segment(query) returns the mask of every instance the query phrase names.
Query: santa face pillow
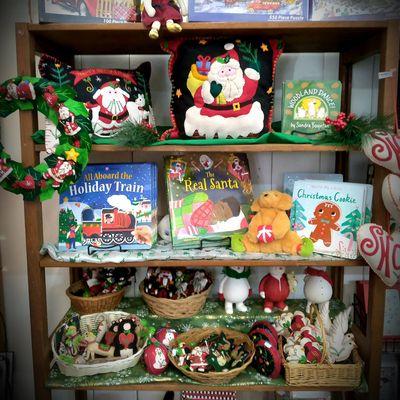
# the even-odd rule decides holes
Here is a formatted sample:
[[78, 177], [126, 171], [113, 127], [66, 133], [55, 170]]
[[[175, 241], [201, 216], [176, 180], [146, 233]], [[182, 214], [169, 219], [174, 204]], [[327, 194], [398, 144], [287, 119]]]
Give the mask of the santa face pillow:
[[173, 128], [164, 134], [163, 138], [175, 138], [180, 136], [208, 138], [235, 138], [256, 136], [270, 130], [273, 101], [273, 81], [276, 64], [282, 51], [282, 42], [278, 40], [265, 40], [253, 38], [240, 39], [196, 39], [186, 40], [181, 38], [164, 43], [164, 50], [171, 54], [169, 72], [173, 87], [171, 103], [171, 112]]
[[[39, 69], [41, 76], [60, 86], [72, 85], [77, 93], [77, 100], [83, 102], [88, 110], [94, 134], [93, 143], [107, 143], [112, 142], [112, 138], [117, 134], [118, 130], [125, 122], [129, 121], [135, 124], [150, 124], [153, 128], [155, 124], [152, 108], [149, 82], [151, 71], [151, 64], [148, 62], [141, 64], [136, 70], [128, 71], [95, 68], [79, 70], [73, 70], [71, 66], [61, 62], [55, 58], [44, 54], [39, 61]], [[46, 123], [46, 150], [51, 153], [51, 147], [57, 144], [57, 137], [56, 128]]]

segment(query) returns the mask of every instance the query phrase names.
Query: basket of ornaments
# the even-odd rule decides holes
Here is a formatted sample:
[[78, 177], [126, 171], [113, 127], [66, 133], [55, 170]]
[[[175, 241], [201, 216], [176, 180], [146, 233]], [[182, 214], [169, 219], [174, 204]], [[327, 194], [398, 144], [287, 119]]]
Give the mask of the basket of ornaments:
[[142, 355], [147, 341], [148, 331], [136, 315], [120, 311], [113, 311], [86, 315], [72, 314], [58, 327], [52, 338], [51, 344], [54, 360], [63, 375], [76, 377], [120, 371], [135, 366]]
[[131, 284], [131, 281], [135, 274], [135, 268], [100, 268], [98, 269], [87, 269], [83, 271], [82, 280], [75, 282], [66, 290], [66, 294], [70, 300], [72, 309], [80, 314], [89, 314], [113, 310], [118, 306], [125, 293], [125, 287]]
[[162, 317], [170, 319], [176, 319], [187, 318], [197, 314], [203, 307], [205, 303], [212, 286], [212, 279], [210, 274], [204, 270], [179, 268], [171, 269], [149, 268], [144, 279], [140, 285], [140, 292], [142, 297], [151, 311], [155, 314]]
[[226, 328], [201, 328], [193, 329], [179, 335], [171, 344], [168, 354], [171, 363], [182, 373], [195, 381], [207, 384], [221, 384], [229, 382], [243, 371], [251, 364], [254, 354], [254, 347], [252, 342], [246, 334]]
[[341, 312], [331, 321], [329, 314], [329, 302], [323, 304], [320, 310], [315, 305], [311, 306], [309, 318], [301, 311], [282, 313], [274, 324], [279, 335], [279, 348], [287, 384], [295, 386], [321, 386], [358, 387], [361, 381], [362, 367], [362, 361], [356, 349], [353, 334], [348, 332], [349, 328], [349, 318], [351, 311], [351, 307]]

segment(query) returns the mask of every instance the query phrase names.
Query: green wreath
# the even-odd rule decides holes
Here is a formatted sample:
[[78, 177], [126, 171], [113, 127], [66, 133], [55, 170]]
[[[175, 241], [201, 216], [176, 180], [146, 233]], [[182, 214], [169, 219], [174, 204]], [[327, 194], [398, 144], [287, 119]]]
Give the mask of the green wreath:
[[[0, 184], [4, 189], [17, 194], [22, 194], [25, 200], [32, 200], [39, 196], [41, 201], [50, 199], [55, 191], [62, 192], [70, 185], [77, 181], [87, 164], [91, 146], [92, 125], [84, 104], [75, 100], [76, 94], [75, 90], [69, 85], [59, 86], [55, 83], [45, 79], [30, 77], [18, 77], [5, 81], [0, 87], [0, 117], [6, 117], [17, 110], [37, 110], [46, 116], [56, 125], [60, 135], [53, 154], [48, 155], [43, 162], [35, 166], [24, 167], [21, 163], [12, 160], [0, 142]], [[41, 129], [32, 135], [32, 139], [37, 143], [43, 143], [45, 134]]]

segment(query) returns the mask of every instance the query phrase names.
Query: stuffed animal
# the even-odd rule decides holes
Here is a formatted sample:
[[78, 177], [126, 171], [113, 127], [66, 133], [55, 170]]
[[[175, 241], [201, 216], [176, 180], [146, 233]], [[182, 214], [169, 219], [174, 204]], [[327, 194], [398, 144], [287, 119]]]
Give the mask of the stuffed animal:
[[159, 36], [159, 31], [162, 25], [166, 27], [168, 31], [175, 33], [181, 32], [182, 28], [180, 24], [182, 21], [182, 15], [187, 15], [187, 7], [184, 0], [144, 0], [143, 3], [144, 8], [142, 12], [142, 21], [146, 28], [150, 28], [149, 37], [156, 40]]
[[282, 311], [287, 311], [288, 307], [285, 302], [291, 291], [294, 291], [296, 280], [293, 278], [289, 279], [285, 272], [285, 267], [280, 267], [271, 267], [270, 272], [262, 278], [259, 287], [259, 294], [264, 300], [264, 311], [267, 313], [271, 313], [275, 307]]
[[287, 194], [273, 190], [264, 192], [252, 203], [251, 210], [257, 214], [252, 219], [249, 225], [248, 231], [243, 238], [243, 243], [247, 252], [268, 253], [288, 253], [293, 255], [310, 256], [313, 250], [313, 245], [310, 239], [307, 238], [301, 239], [297, 232], [290, 230], [290, 221], [286, 211], [290, 210], [292, 206], [292, 198]]

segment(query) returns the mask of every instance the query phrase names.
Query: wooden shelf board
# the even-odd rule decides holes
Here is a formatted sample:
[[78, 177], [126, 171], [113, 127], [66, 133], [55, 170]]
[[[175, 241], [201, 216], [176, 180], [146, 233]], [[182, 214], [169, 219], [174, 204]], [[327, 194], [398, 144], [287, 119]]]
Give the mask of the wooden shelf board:
[[[109, 262], [105, 263], [107, 266], [114, 265], [117, 267], [183, 267], [209, 267], [232, 266], [265, 267], [278, 265], [295, 267], [316, 266], [341, 267], [354, 267], [366, 264], [362, 259], [351, 260], [338, 258], [321, 259], [313, 260], [312, 258], [299, 260], [293, 259], [286, 259], [278, 260], [274, 258], [270, 260], [261, 259], [257, 260], [239, 259], [202, 259], [184, 260], [180, 259], [160, 260], [150, 260], [126, 262], [113, 264]], [[57, 261], [46, 255], [41, 260], [39, 265], [43, 268], [98, 268], [102, 266], [102, 263], [79, 262], [63, 262]]]
[[[220, 23], [184, 23], [182, 35], [191, 36], [203, 36], [212, 35], [225, 36], [240, 35], [241, 37], [255, 35], [268, 38], [282, 37], [285, 42], [285, 52], [335, 52], [342, 51], [359, 43], [370, 42], [376, 44], [375, 40], [388, 26], [388, 21], [325, 21], [321, 22], [271, 22], [249, 23], [226, 22]], [[58, 24], [28, 24], [28, 29], [36, 41], [37, 50], [51, 52], [52, 49], [62, 49], [73, 54], [124, 54], [162, 54], [159, 41], [149, 40], [148, 32], [141, 23], [115, 24]], [[177, 37], [167, 32], [162, 32], [162, 39]], [[309, 40], [315, 37], [319, 40]]]
[[357, 388], [351, 387], [321, 386], [313, 387], [281, 385], [276, 385], [272, 384], [268, 385], [257, 385], [235, 386], [214, 386], [198, 384], [186, 384], [178, 382], [158, 382], [156, 383], [129, 385], [107, 386], [69, 387], [48, 385], [46, 386], [52, 389], [75, 390], [101, 390], [126, 391], [130, 390], [147, 391], [173, 391], [192, 390], [225, 391], [229, 390], [238, 391], [280, 391], [330, 391], [341, 392], [358, 390]]
[[[232, 145], [197, 145], [199, 146], [172, 145], [150, 146], [145, 148], [135, 149], [128, 147], [124, 147], [113, 145], [92, 145], [92, 152], [148, 152], [171, 153], [202, 152], [210, 153], [211, 152], [244, 152], [248, 153], [265, 152], [327, 152], [352, 151], [353, 149], [346, 146], [323, 145], [301, 144], [246, 144], [242, 145], [238, 144]], [[38, 152], [45, 151], [45, 145], [35, 145], [35, 150]]]

